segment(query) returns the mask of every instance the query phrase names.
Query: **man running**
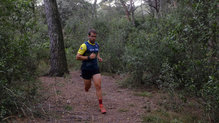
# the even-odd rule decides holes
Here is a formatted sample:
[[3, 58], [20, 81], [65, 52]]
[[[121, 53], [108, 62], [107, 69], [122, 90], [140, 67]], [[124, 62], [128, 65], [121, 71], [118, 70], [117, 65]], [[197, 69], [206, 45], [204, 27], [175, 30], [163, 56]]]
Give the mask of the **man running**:
[[91, 80], [93, 79], [96, 90], [96, 94], [99, 101], [99, 105], [101, 113], [105, 114], [106, 112], [106, 111], [102, 103], [102, 99], [101, 82], [101, 76], [98, 65], [98, 61], [102, 63], [102, 59], [99, 54], [99, 45], [96, 43], [95, 42], [97, 33], [96, 32], [94, 29], [92, 29], [88, 32], [88, 36], [89, 40], [82, 44], [79, 49], [77, 54], [76, 57], [77, 60], [82, 60], [81, 73], [82, 78], [84, 79], [85, 91], [88, 92], [91, 86]]

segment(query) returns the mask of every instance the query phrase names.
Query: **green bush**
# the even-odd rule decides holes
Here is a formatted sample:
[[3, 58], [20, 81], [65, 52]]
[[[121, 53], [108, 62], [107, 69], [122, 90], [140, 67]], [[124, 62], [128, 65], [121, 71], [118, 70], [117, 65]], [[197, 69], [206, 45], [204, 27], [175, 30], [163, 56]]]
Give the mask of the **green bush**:
[[[140, 84], [154, 84], [162, 88], [166, 88], [172, 91], [175, 90], [182, 90], [187, 93], [201, 97], [205, 100], [209, 112], [213, 121], [217, 121], [216, 117], [218, 110], [218, 93], [218, 82], [219, 78], [218, 69], [218, 48], [217, 39], [218, 31], [215, 29], [218, 28], [216, 14], [217, 10], [217, 6], [216, 2], [198, 1], [181, 1], [177, 9], [168, 13], [164, 16], [159, 18], [153, 18], [147, 17], [145, 22], [140, 25], [128, 34], [128, 43], [126, 44], [123, 64], [126, 64], [126, 69], [131, 75], [131, 80], [133, 85]], [[209, 81], [209, 76], [214, 78], [213, 80]]]
[[[119, 12], [115, 15], [105, 10], [101, 11], [102, 14], [98, 14], [97, 18], [94, 18], [82, 8], [82, 10], [78, 9], [76, 10], [76, 14], [66, 18], [64, 25], [64, 34], [66, 53], [69, 66], [79, 69], [81, 63], [74, 59], [79, 47], [83, 42], [87, 40], [87, 31], [91, 28], [96, 29], [98, 33], [97, 40], [100, 46], [100, 55], [103, 59], [103, 61], [100, 65], [101, 71], [105, 72], [122, 73], [127, 73], [129, 76], [127, 83], [131, 85], [141, 85], [155, 85], [159, 88], [164, 88], [169, 90], [174, 93], [174, 90], [179, 90], [183, 91], [187, 94], [200, 97], [205, 100], [206, 110], [214, 121], [217, 121], [216, 117], [218, 109], [218, 82], [219, 78], [218, 67], [218, 52], [219, 47], [218, 43], [218, 26], [217, 17], [218, 9], [216, 1], [207, 1], [183, 0], [181, 1], [177, 1], [177, 8], [172, 9], [167, 13], [163, 14], [157, 18], [147, 15], [143, 18], [136, 13], [136, 26], [133, 26], [126, 18], [122, 18], [123, 12], [118, 8]], [[38, 50], [34, 52], [38, 54], [37, 58], [44, 58], [48, 57], [48, 51], [40, 46]], [[48, 44], [48, 39], [44, 37], [40, 44]], [[81, 10], [84, 16], [79, 15]], [[4, 62], [0, 62], [0, 64], [4, 64]], [[40, 37], [39, 35], [35, 37]]]
[[31, 46], [31, 31], [33, 28], [35, 22], [32, 16], [32, 6], [31, 2], [25, 1], [20, 1], [12, 0], [8, 1], [4, 0], [0, 3], [0, 46], [0, 55], [1, 53], [0, 62], [0, 77], [1, 75], [0, 82], [0, 120], [8, 116], [21, 112], [28, 114], [33, 113], [30, 110], [31, 103], [36, 93], [37, 88], [36, 84], [33, 79], [35, 75], [36, 65], [35, 59], [32, 57], [31, 52], [32, 47]]
[[209, 76], [209, 78], [208, 82], [204, 84], [202, 90], [200, 92], [205, 101], [205, 104], [204, 104], [206, 108], [205, 109], [205, 110], [210, 116], [214, 122], [218, 122], [219, 120], [218, 115], [219, 117], [219, 112], [218, 114], [219, 108], [219, 80], [212, 76]]
[[127, 37], [130, 30], [130, 23], [125, 19], [121, 19], [115, 18], [109, 22], [107, 22], [107, 20], [98, 21], [94, 22], [93, 26], [98, 32], [98, 36], [99, 38], [97, 39], [100, 46], [100, 54], [103, 59], [103, 63], [100, 64], [101, 71], [108, 72], [116, 73], [117, 72], [121, 72], [123, 71], [125, 66], [122, 61], [122, 58], [124, 54], [125, 49], [125, 45], [127, 42]]

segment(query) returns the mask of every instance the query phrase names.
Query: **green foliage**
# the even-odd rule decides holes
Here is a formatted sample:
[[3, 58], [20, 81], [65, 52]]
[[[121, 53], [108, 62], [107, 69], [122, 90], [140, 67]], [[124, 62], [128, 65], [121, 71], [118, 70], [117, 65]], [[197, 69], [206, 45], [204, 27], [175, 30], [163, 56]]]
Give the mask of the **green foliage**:
[[183, 116], [180, 115], [182, 114], [179, 114], [172, 112], [164, 110], [159, 109], [150, 113], [145, 116], [143, 116], [143, 123], [148, 123], [152, 122], [153, 123], [179, 123], [192, 122], [192, 123], [194, 122], [198, 122], [202, 123], [202, 121], [198, 120], [198, 117], [197, 116], [193, 116], [193, 114], [183, 114]]
[[[207, 107], [206, 107], [210, 114], [213, 121], [218, 121], [216, 117], [218, 110], [218, 87], [219, 82], [218, 66], [218, 48], [217, 40], [218, 31], [215, 29], [218, 28], [216, 14], [217, 11], [216, 2], [198, 1], [181, 1], [179, 6], [176, 10], [166, 13], [166, 17], [155, 18], [147, 17], [145, 22], [140, 25], [128, 34], [128, 43], [125, 44], [125, 51], [123, 64], [125, 64], [127, 69], [132, 76], [129, 80], [132, 85], [140, 85], [145, 84], [147, 85], [154, 84], [161, 88], [168, 88], [173, 94], [175, 89], [179, 89], [194, 95], [204, 98]], [[215, 79], [209, 80], [209, 76]]]
[[149, 97], [151, 97], [151, 93], [149, 92], [145, 92], [147, 91], [143, 92], [137, 92], [133, 94], [136, 96]]
[[207, 83], [205, 83], [200, 93], [202, 94], [203, 98], [204, 98], [206, 103], [205, 102], [206, 109], [205, 109], [210, 115], [210, 117], [214, 118], [215, 121], [219, 121], [218, 117], [219, 113], [218, 114], [219, 106], [219, 80], [212, 76], [209, 76], [209, 79]]
[[63, 108], [67, 111], [71, 111], [73, 108], [71, 106], [67, 105]]
[[[87, 32], [91, 27], [98, 31], [97, 40], [100, 46], [100, 55], [103, 59], [103, 62], [99, 64], [102, 72], [123, 73], [127, 73], [128, 77], [125, 85], [138, 86], [147, 85], [145, 86], [155, 85], [159, 88], [166, 88], [170, 93], [175, 93], [175, 90], [182, 90], [184, 93], [201, 97], [205, 101], [206, 111], [211, 117], [213, 121], [219, 121], [216, 118], [218, 110], [218, 86], [219, 82], [218, 63], [219, 55], [218, 30], [218, 20], [217, 16], [218, 11], [217, 2], [204, 0], [203, 1], [187, 0], [177, 1], [177, 8], [169, 9], [169, 13], [162, 13], [162, 16], [157, 17], [152, 17], [148, 15], [143, 16], [136, 13], [135, 19], [136, 23], [135, 28], [124, 16], [125, 14], [122, 7], [118, 5], [114, 7], [107, 6], [103, 1], [98, 10], [97, 19], [93, 14], [92, 5], [83, 1], [65, 1], [59, 2], [59, 7], [63, 24], [63, 29], [67, 59], [69, 66], [79, 69], [81, 62], [74, 59], [80, 45], [87, 40]], [[48, 49], [49, 45], [47, 34], [47, 29], [44, 20], [39, 19], [37, 26], [40, 32], [33, 35], [34, 45], [33, 53], [35, 57], [39, 59], [39, 61], [43, 59], [47, 62], [49, 58], [49, 53]], [[6, 62], [0, 62], [0, 65], [4, 65]], [[178, 122], [172, 118], [173, 122]]]
[[35, 22], [32, 17], [33, 13], [32, 12], [32, 1], [12, 0], [3, 0], [0, 4], [0, 46], [0, 55], [1, 53], [0, 62], [0, 101], [1, 99], [0, 106], [0, 120], [7, 116], [20, 112], [27, 113], [23, 115], [32, 113], [29, 107], [33, 99], [36, 94], [36, 89], [37, 87], [33, 80], [34, 72], [36, 68], [36, 63], [31, 54], [31, 48], [30, 43], [32, 31]]
[[119, 19], [115, 18], [109, 22], [105, 21], [97, 21], [94, 23], [94, 27], [98, 32], [98, 36], [100, 36], [98, 39], [100, 46], [100, 53], [102, 58], [103, 56], [103, 63], [100, 64], [101, 70], [105, 72], [110, 72], [114, 73], [116, 72], [120, 72], [124, 70], [124, 65], [122, 61], [123, 56], [125, 49], [126, 39], [127, 35], [129, 32], [130, 24], [126, 22], [128, 21], [124, 19], [117, 20]]

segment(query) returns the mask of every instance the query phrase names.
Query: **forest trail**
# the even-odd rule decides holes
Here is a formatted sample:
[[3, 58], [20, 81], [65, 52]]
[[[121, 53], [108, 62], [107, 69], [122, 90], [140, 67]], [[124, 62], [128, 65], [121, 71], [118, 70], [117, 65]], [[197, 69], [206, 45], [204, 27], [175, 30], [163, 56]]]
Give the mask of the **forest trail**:
[[69, 72], [71, 73], [66, 77], [40, 77], [43, 87], [42, 92], [45, 97], [45, 101], [42, 102], [43, 107], [46, 112], [49, 112], [49, 118], [39, 122], [64, 122], [81, 123], [79, 122], [88, 123], [137, 123], [142, 122], [142, 115], [148, 112], [146, 107], [150, 107], [150, 110], [157, 108], [149, 98], [150, 97], [136, 95], [136, 91], [124, 88], [119, 87], [116, 81], [119, 77], [109, 76], [102, 76], [102, 85], [103, 99], [103, 103], [107, 111], [107, 114], [101, 114], [99, 110], [97, 97], [96, 96], [96, 92], [93, 83], [89, 92], [84, 92], [84, 85], [83, 80], [80, 76], [80, 71]]

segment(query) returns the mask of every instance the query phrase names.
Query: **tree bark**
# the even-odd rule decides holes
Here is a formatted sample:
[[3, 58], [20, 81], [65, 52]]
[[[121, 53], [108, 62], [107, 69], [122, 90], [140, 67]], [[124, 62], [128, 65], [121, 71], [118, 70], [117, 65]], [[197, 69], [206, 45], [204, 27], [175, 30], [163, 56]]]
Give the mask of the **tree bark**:
[[130, 0], [130, 9], [132, 21], [132, 23], [135, 27], [135, 20], [134, 13], [135, 9], [134, 11], [134, 5], [133, 0]]
[[155, 14], [154, 9], [152, 6], [153, 6], [153, 4], [151, 0], [148, 0], [148, 4], [150, 8], [150, 11], [153, 17], [154, 17]]
[[65, 53], [63, 35], [62, 30], [59, 13], [58, 10], [56, 0], [44, 0], [45, 9], [48, 26], [48, 29], [50, 41], [50, 70], [48, 74], [50, 76], [63, 76], [65, 72], [66, 73], [69, 73], [67, 66], [66, 56]]
[[126, 13], [126, 16], [129, 22], [131, 21], [130, 17], [130, 13], [124, 1], [122, 0], [120, 0], [121, 3]]
[[160, 14], [163, 15], [167, 12], [168, 4], [167, 2], [169, 1], [165, 0], [160, 0]]
[[135, 21], [134, 12], [135, 10], [133, 0], [130, 0], [130, 5], [129, 6], [125, 4], [127, 3], [123, 0], [120, 0], [120, 2], [122, 5], [126, 13], [126, 16], [129, 22], [131, 22], [135, 27]]
[[177, 8], [177, 1], [175, 0], [170, 1], [172, 2], [174, 8]]
[[97, 12], [96, 8], [97, 4], [96, 5], [97, 1], [98, 0], [95, 0], [93, 6], [93, 15], [96, 20], [97, 18]]
[[[160, 0], [145, 0], [143, 1], [148, 2], [148, 4], [153, 15], [153, 16], [158, 17], [160, 16], [160, 6], [159, 8], [160, 4]], [[155, 13], [154, 11], [155, 9]]]

